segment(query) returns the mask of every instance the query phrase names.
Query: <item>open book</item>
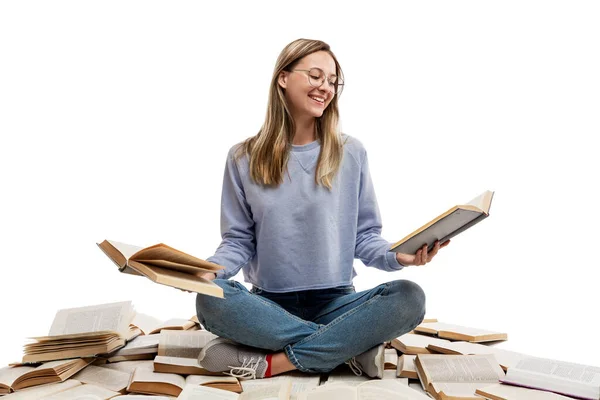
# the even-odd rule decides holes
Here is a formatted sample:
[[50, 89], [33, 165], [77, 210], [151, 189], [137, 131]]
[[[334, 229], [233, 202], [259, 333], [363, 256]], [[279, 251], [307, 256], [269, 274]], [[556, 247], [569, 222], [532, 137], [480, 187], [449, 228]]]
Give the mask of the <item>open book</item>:
[[220, 373], [211, 372], [205, 369], [199, 364], [198, 359], [199, 353], [206, 344], [217, 337], [217, 336], [207, 331], [173, 331], [163, 330], [160, 335], [158, 350], [158, 354], [154, 359], [154, 372], [173, 373], [187, 375], [191, 374], [202, 375], [223, 375]]
[[415, 359], [415, 366], [423, 388], [436, 399], [461, 400], [470, 399], [477, 400], [481, 399], [475, 393], [477, 389], [497, 383], [504, 378], [504, 372], [500, 367], [493, 355], [448, 355], [418, 354]]
[[521, 387], [498, 383], [476, 390], [476, 394], [494, 400], [568, 400], [573, 398], [567, 397], [550, 392], [543, 391]]
[[291, 382], [288, 380], [283, 380], [274, 384], [261, 386], [245, 391], [240, 394], [235, 393], [204, 386], [199, 386], [192, 384], [187, 384], [177, 399], [184, 400], [270, 400], [290, 400]]
[[75, 399], [80, 400], [107, 400], [119, 395], [119, 393], [110, 390], [103, 387], [92, 384], [82, 384], [84, 385], [79, 385], [64, 391], [59, 392], [47, 397], [43, 397], [44, 400], [71, 400]]
[[490, 191], [486, 191], [465, 205], [456, 205], [408, 235], [404, 238], [391, 246], [390, 251], [399, 253], [414, 254], [426, 243], [428, 246], [428, 251], [432, 250], [436, 240], [439, 240], [441, 244], [469, 228], [484, 219], [488, 216], [494, 192]]
[[533, 357], [524, 358], [513, 367], [508, 368], [505, 379], [500, 380], [504, 383], [549, 391], [569, 396], [592, 400], [600, 400], [600, 368], [591, 366], [548, 359]]
[[63, 382], [91, 363], [95, 359], [90, 358], [86, 359], [79, 359], [55, 361], [45, 363], [37, 367], [20, 366], [18, 367], [8, 367], [0, 369], [0, 395], [6, 394], [26, 388], [50, 383]]
[[105, 240], [97, 244], [102, 251], [119, 267], [119, 271], [126, 273], [145, 276], [154, 282], [172, 287], [222, 298], [223, 294], [222, 289], [212, 281], [198, 277], [201, 272], [217, 272], [225, 267], [195, 257], [161, 243], [144, 248], [109, 240]]
[[32, 363], [80, 357], [91, 357], [112, 352], [124, 346], [126, 342], [140, 333], [139, 329], [130, 326], [134, 313], [133, 306], [129, 300], [125, 302], [113, 303], [59, 310], [55, 317], [48, 336], [34, 337], [35, 343], [28, 343], [24, 347], [23, 363]]
[[373, 399], [384, 400], [405, 400], [420, 399], [424, 397], [411, 389], [407, 385], [390, 380], [377, 380], [368, 380], [358, 384], [346, 383], [336, 383], [320, 386], [312, 390], [298, 394], [298, 400], [369, 400]]
[[476, 343], [503, 340], [507, 340], [507, 334], [505, 333], [486, 330], [439, 322], [433, 322], [429, 323], [422, 323], [413, 330], [417, 333], [434, 335], [440, 338], [451, 340], [459, 341], [478, 342]]
[[132, 324], [141, 330], [143, 335], [150, 335], [159, 333], [163, 330], [195, 330], [199, 329], [199, 324], [197, 321], [197, 317], [192, 319], [178, 318], [173, 318], [163, 321], [146, 314], [138, 312], [133, 319]]
[[114, 392], [125, 393], [130, 379], [130, 374], [125, 372], [93, 365], [89, 365], [84, 369], [77, 373], [73, 378], [85, 384], [92, 384]]

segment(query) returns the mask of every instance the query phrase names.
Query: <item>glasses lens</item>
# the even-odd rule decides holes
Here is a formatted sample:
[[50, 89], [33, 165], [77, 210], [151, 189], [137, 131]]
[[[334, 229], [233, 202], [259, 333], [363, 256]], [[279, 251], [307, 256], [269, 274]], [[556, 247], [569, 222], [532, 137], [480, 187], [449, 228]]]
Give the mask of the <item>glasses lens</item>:
[[313, 86], [317, 87], [321, 86], [324, 80], [324, 72], [317, 68], [311, 68], [309, 72], [309, 83]]
[[340, 95], [343, 90], [344, 86], [344, 83], [342, 79], [338, 77], [337, 78], [333, 87], [332, 85], [332, 89], [336, 94]]

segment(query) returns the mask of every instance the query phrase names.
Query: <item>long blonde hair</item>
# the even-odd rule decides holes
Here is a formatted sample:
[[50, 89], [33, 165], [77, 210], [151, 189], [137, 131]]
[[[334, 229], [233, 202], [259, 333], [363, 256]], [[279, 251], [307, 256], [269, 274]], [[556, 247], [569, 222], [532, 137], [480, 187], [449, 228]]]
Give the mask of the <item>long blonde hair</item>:
[[[257, 183], [268, 186], [277, 186], [282, 183], [288, 160], [295, 128], [295, 124], [286, 100], [283, 89], [278, 83], [278, 77], [282, 71], [291, 71], [302, 58], [317, 51], [325, 51], [331, 55], [336, 65], [336, 75], [343, 79], [343, 74], [339, 64], [329, 45], [323, 41], [304, 39], [297, 39], [286, 46], [279, 55], [274, 69], [270, 87], [268, 104], [265, 120], [260, 130], [256, 135], [245, 140], [236, 153], [236, 159], [244, 154], [248, 154], [250, 177]], [[321, 144], [321, 149], [318, 160], [315, 175], [315, 181], [317, 185], [321, 184], [331, 190], [332, 186], [332, 181], [340, 166], [343, 154], [343, 146], [339, 129], [338, 95], [336, 93], [320, 118], [316, 118], [316, 135]]]

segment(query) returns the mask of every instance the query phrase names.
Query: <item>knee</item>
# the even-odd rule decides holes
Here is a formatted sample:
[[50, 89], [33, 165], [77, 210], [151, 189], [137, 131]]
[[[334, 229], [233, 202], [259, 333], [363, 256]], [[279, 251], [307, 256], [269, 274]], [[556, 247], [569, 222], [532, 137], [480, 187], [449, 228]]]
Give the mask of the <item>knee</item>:
[[397, 280], [388, 283], [389, 293], [393, 295], [397, 299], [396, 308], [402, 315], [406, 321], [412, 321], [413, 328], [420, 324], [425, 316], [426, 306], [426, 297], [424, 291], [418, 284], [408, 280]]
[[224, 298], [220, 298], [197, 293], [196, 300], [196, 312], [200, 323], [206, 328], [206, 320], [210, 320], [214, 318], [220, 318], [221, 315], [227, 312], [228, 307], [227, 303], [228, 303], [227, 299], [232, 295], [236, 285], [234, 281], [217, 279], [212, 282], [223, 288]]

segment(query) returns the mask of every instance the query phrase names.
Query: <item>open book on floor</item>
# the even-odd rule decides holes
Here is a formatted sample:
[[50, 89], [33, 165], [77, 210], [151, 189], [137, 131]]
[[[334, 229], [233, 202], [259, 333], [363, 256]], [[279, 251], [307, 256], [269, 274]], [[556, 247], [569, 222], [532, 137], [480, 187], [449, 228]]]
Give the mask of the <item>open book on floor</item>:
[[125, 394], [127, 386], [129, 385], [130, 373], [125, 372], [93, 365], [90, 365], [85, 368], [73, 376], [73, 378], [85, 384], [91, 384], [99, 386], [114, 392]]
[[493, 354], [501, 367], [506, 371], [509, 367], [517, 365], [522, 359], [531, 357], [525, 354], [507, 350], [495, 346], [491, 346], [483, 344], [458, 341], [454, 342], [447, 341], [446, 343], [431, 343], [427, 345], [427, 349], [434, 353], [459, 355], [478, 354]]
[[114, 397], [119, 395], [119, 393], [94, 384], [82, 384], [47, 397], [41, 397], [45, 400], [95, 400], [104, 400], [113, 399]]
[[6, 367], [0, 369], [0, 395], [7, 394], [15, 391], [19, 391], [26, 388], [50, 383], [63, 382], [93, 362], [94, 358], [78, 359], [55, 361], [48, 362], [36, 367], [23, 366], [15, 367]]
[[394, 380], [385, 380], [373, 379], [358, 383], [350, 382], [342, 382], [323, 385], [308, 391], [304, 392], [298, 394], [298, 400], [368, 400], [372, 399], [383, 400], [424, 400], [429, 398], [411, 389], [407, 384], [397, 382]]
[[503, 383], [550, 391], [568, 396], [591, 400], [600, 400], [600, 368], [596, 367], [573, 363], [549, 359], [533, 357], [522, 358], [514, 367], [509, 367], [506, 373], [506, 377], [501, 380]]
[[154, 371], [157, 372], [182, 374], [183, 375], [195, 374], [200, 375], [223, 375], [220, 373], [211, 372], [203, 368], [198, 362], [199, 353], [206, 344], [218, 336], [204, 330], [198, 331], [173, 331], [163, 330], [160, 335], [158, 350], [158, 354], [154, 359]]
[[134, 313], [133, 306], [129, 300], [125, 302], [113, 303], [59, 310], [55, 317], [48, 336], [34, 337], [35, 343], [25, 343], [23, 361], [25, 363], [32, 363], [80, 357], [92, 357], [112, 352], [124, 346], [127, 341], [132, 339], [140, 333], [139, 329], [130, 326]]
[[449, 355], [427, 354], [418, 354], [415, 359], [415, 367], [422, 385], [425, 390], [437, 400], [464, 400], [468, 399], [481, 400], [475, 393], [476, 389], [488, 386], [499, 382], [505, 375], [493, 355]]
[[109, 240], [105, 240], [97, 244], [102, 251], [119, 267], [119, 271], [131, 274], [144, 276], [157, 283], [181, 289], [217, 297], [223, 297], [223, 289], [211, 281], [197, 276], [204, 272], [217, 272], [225, 267], [195, 257], [161, 243], [145, 248]]
[[200, 325], [197, 321], [197, 317], [192, 319], [178, 318], [173, 318], [163, 321], [146, 314], [138, 312], [133, 319], [132, 324], [140, 329], [143, 335], [151, 335], [159, 333], [163, 330], [200, 330]]
[[494, 192], [490, 191], [486, 191], [466, 204], [462, 205], [456, 205], [419, 228], [391, 246], [390, 251], [399, 253], [414, 254], [425, 244], [429, 245], [427, 250], [431, 250], [436, 240], [439, 240], [441, 244], [471, 227], [489, 216], [489, 212]]
[[504, 340], [508, 339], [506, 333], [491, 331], [477, 328], [473, 328], [459, 325], [449, 324], [441, 322], [430, 322], [426, 323], [422, 323], [414, 329], [414, 333], [433, 335], [443, 339], [457, 341], [478, 342], [476, 343]]
[[487, 399], [496, 400], [568, 400], [573, 398], [549, 392], [515, 386], [499, 383], [475, 390], [477, 394]]

